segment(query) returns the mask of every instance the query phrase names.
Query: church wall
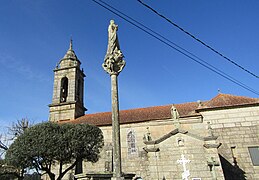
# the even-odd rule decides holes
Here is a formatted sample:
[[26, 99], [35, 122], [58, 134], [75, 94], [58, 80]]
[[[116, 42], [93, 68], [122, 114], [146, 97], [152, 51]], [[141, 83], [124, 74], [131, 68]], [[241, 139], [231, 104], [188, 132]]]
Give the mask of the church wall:
[[238, 127], [243, 127], [250, 126], [259, 125], [259, 109], [258, 105], [253, 107], [249, 107], [237, 108], [229, 109], [215, 110], [200, 112], [204, 118], [204, 121], [208, 121], [211, 122], [212, 128], [215, 129], [221, 128]]
[[[155, 166], [154, 167], [154, 162], [157, 161], [155, 157], [154, 156], [150, 156], [142, 149], [147, 146], [144, 143], [143, 137], [149, 132], [154, 140], [161, 137], [172, 130], [173, 129], [173, 125], [171, 121], [151, 121], [149, 122], [132, 124], [124, 125], [121, 126], [121, 134], [122, 156], [122, 167], [123, 171], [128, 172], [132, 172], [145, 179], [152, 179], [156, 177], [156, 179], [158, 179], [157, 175], [153, 175], [157, 170]], [[127, 135], [130, 130], [134, 130], [136, 137], [136, 153], [128, 153], [128, 150]], [[158, 154], [156, 153], [151, 153], [154, 154]]]
[[[203, 141], [181, 134], [177, 134], [163, 142], [160, 146], [161, 147], [161, 151], [157, 153], [148, 153], [149, 157], [155, 159], [151, 162], [154, 168], [152, 172], [150, 177], [159, 177], [156, 179], [161, 179], [164, 177], [167, 179], [182, 179], [183, 165], [176, 163], [181, 157], [182, 153], [185, 157], [191, 161], [186, 165], [186, 169], [190, 171], [190, 175], [187, 179], [197, 178], [201, 178], [204, 180], [211, 180], [213, 176], [208, 167], [207, 162], [212, 155], [216, 160], [218, 160], [217, 156], [203, 147]], [[219, 166], [215, 171], [217, 179], [223, 179], [222, 174], [222, 170], [221, 172]], [[179, 137], [184, 140], [184, 144], [179, 146], [178, 141]]]
[[[186, 164], [187, 168], [190, 172], [189, 178], [201, 178], [204, 180], [212, 180], [212, 173], [209, 168], [207, 163], [208, 159], [212, 157], [219, 162], [217, 149], [207, 149], [203, 146], [205, 141], [183, 134], [177, 134], [156, 145], [146, 145], [143, 140], [144, 135], [150, 132], [153, 141], [160, 138], [176, 128], [172, 120], [164, 120], [162, 121], [152, 121], [140, 123], [121, 125], [121, 130], [122, 168], [123, 172], [131, 173], [135, 173], [144, 179], [151, 180], [156, 179], [156, 180], [165, 178], [167, 180], [177, 179], [182, 180], [183, 165], [177, 164], [177, 160], [181, 159], [181, 154], [185, 154], [185, 158], [190, 159], [190, 163]], [[105, 146], [102, 151], [100, 160], [96, 164], [86, 163], [84, 165], [84, 172], [94, 171], [101, 172], [105, 172], [105, 164], [111, 163], [112, 159], [111, 151], [112, 147], [111, 145], [112, 141], [112, 133], [111, 126], [104, 127], [101, 127], [104, 137]], [[127, 135], [130, 130], [134, 131], [136, 138], [136, 152], [130, 153], [128, 151]], [[209, 134], [203, 132], [207, 125], [200, 123], [185, 124], [185, 128], [193, 129], [202, 136], [204, 134]], [[218, 179], [223, 179], [221, 166], [217, 166], [215, 172]], [[147, 152], [142, 148], [159, 148], [159, 152]], [[183, 140], [184, 145], [179, 145], [178, 142], [179, 138]], [[202, 127], [203, 131], [201, 131], [198, 127]]]
[[[183, 171], [183, 166], [177, 163], [182, 154], [191, 161], [185, 165], [190, 174], [188, 179], [197, 178], [204, 180], [210, 180], [216, 177], [218, 180], [222, 179], [233, 179], [237, 180], [252, 179], [259, 179], [259, 166], [253, 166], [248, 147], [259, 146], [259, 107], [253, 107], [249, 107], [215, 110], [200, 111], [202, 118], [197, 117], [193, 117], [182, 119], [180, 117], [180, 125], [177, 124], [177, 120], [173, 119], [150, 121], [139, 123], [125, 124], [121, 125], [122, 171], [129, 173], [136, 173], [139, 177], [150, 180], [155, 179], [182, 179], [181, 174]], [[94, 171], [97, 172], [105, 172], [109, 166], [112, 162], [112, 133], [111, 126], [102, 126], [101, 129], [103, 130], [105, 146], [101, 154], [100, 160], [96, 164], [84, 163], [84, 172]], [[189, 132], [185, 134], [178, 133], [157, 144], [148, 145], [144, 143], [143, 138], [148, 132], [154, 141], [158, 139], [178, 127]], [[127, 141], [127, 134], [132, 130], [136, 138], [136, 152], [130, 153], [128, 151], [129, 145]], [[203, 138], [212, 136], [218, 136], [218, 140], [207, 140]], [[207, 166], [211, 160], [215, 162], [216, 166]], [[207, 147], [203, 146], [210, 143], [213, 146]], [[150, 149], [152, 151], [147, 151], [143, 148]], [[159, 148], [159, 152], [155, 150]], [[182, 140], [180, 145], [179, 140]], [[219, 147], [219, 141], [221, 144]]]
[[250, 147], [259, 146], [259, 107], [245, 107], [241, 108], [220, 110], [201, 112], [204, 118], [204, 121], [210, 121], [215, 135], [219, 136], [218, 141], [222, 143], [221, 147], [219, 149], [219, 153], [221, 157], [221, 160], [224, 165], [225, 169], [225, 173], [226, 179], [234, 177], [237, 180], [246, 178], [249, 179], [259, 179], [259, 166], [254, 166], [251, 159], [248, 148]]

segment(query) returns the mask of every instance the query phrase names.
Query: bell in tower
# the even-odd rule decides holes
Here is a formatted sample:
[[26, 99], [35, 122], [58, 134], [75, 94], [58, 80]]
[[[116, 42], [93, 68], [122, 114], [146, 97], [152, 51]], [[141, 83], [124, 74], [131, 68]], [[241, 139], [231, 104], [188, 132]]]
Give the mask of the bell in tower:
[[80, 68], [81, 63], [77, 57], [73, 49], [72, 40], [71, 38], [69, 48], [64, 56], [59, 62], [54, 70], [54, 80], [53, 95], [52, 102], [49, 106], [49, 121], [55, 122], [61, 120], [71, 120], [81, 116], [85, 113], [86, 109], [85, 109], [83, 101], [84, 81], [85, 74]]

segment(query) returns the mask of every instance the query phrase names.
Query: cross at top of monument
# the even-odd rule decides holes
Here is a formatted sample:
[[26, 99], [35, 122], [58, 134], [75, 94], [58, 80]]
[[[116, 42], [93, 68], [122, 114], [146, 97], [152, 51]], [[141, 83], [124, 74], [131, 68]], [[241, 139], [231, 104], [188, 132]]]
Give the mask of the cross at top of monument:
[[108, 29], [108, 43], [107, 52], [105, 57], [104, 62], [102, 65], [104, 69], [107, 73], [111, 75], [113, 74], [117, 75], [121, 72], [125, 65], [125, 61], [123, 59], [124, 55], [122, 53], [120, 49], [117, 33], [118, 27], [119, 26], [114, 23], [114, 20], [111, 20]]

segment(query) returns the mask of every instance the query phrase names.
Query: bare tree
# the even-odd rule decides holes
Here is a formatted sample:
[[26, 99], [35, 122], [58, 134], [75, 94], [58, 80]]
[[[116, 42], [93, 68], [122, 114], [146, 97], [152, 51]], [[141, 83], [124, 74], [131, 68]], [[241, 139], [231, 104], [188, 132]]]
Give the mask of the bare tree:
[[8, 130], [9, 138], [7, 139], [6, 140], [7, 136], [0, 135], [0, 179], [23, 179], [24, 177], [24, 175], [25, 169], [21, 169], [11, 165], [7, 165], [4, 157], [6, 152], [9, 148], [10, 143], [11, 143], [18, 137], [23, 134], [28, 127], [32, 126], [32, 123], [29, 122], [27, 118], [22, 118], [21, 120], [17, 120], [17, 122], [12, 124], [12, 126], [8, 128]]
[[17, 122], [12, 124], [12, 125], [9, 129], [9, 131], [11, 134], [12, 135], [15, 137], [19, 136], [24, 133], [24, 132], [28, 127], [32, 126], [32, 122], [31, 124], [27, 118], [22, 118], [21, 120], [17, 120]]

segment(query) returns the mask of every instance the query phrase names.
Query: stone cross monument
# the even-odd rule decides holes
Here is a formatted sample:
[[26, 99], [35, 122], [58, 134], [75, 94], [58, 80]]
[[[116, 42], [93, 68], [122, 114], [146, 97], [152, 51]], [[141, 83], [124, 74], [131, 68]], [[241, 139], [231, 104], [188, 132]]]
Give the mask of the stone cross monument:
[[190, 160], [185, 158], [183, 154], [182, 154], [180, 159], [176, 161], [178, 162], [176, 163], [182, 164], [183, 165], [183, 169], [182, 178], [184, 180], [188, 180], [188, 176], [190, 176], [190, 173], [188, 169], [187, 171], [186, 164], [191, 162], [190, 161]]
[[102, 66], [107, 73], [111, 76], [111, 87], [112, 109], [112, 129], [113, 151], [113, 175], [112, 180], [120, 180], [125, 179], [122, 177], [121, 162], [121, 153], [120, 136], [119, 115], [118, 91], [117, 78], [117, 77], [124, 67], [125, 66], [125, 62], [123, 59], [123, 55], [120, 49], [117, 33], [118, 27], [119, 26], [114, 23], [114, 20], [111, 20], [108, 29], [108, 43], [107, 52], [103, 63]]

